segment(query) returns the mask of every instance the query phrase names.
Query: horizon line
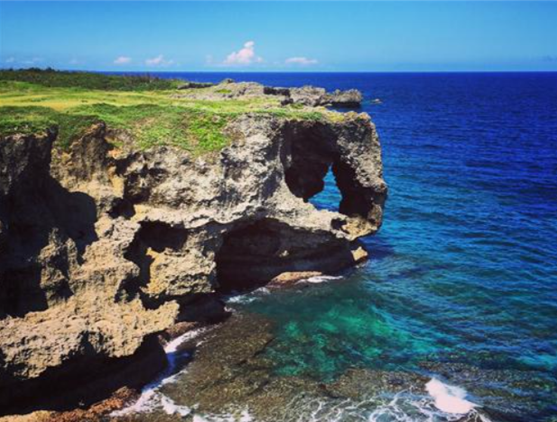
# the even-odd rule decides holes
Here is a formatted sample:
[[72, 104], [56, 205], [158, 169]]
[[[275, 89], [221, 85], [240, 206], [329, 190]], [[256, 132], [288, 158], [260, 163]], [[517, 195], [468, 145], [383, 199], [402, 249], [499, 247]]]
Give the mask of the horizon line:
[[344, 71], [340, 70], [312, 70], [314, 71], [306, 70], [291, 71], [279, 70], [248, 70], [244, 71], [238, 70], [160, 70], [153, 71], [145, 70], [101, 70], [79, 69], [62, 69], [51, 67], [43, 68], [31, 66], [27, 68], [0, 68], [0, 71], [23, 71], [33, 69], [37, 69], [44, 70], [51, 69], [55, 71], [66, 72], [101, 73], [118, 73], [122, 74], [129, 73], [147, 73], [152, 74], [185, 73], [226, 73], [249, 74], [274, 73], [287, 74], [300, 74], [321, 73], [325, 74], [338, 73], [350, 74], [391, 73], [484, 73], [557, 73], [557, 70], [538, 70], [534, 69], [530, 70], [513, 70], [509, 69], [501, 70], [360, 70], [348, 70]]

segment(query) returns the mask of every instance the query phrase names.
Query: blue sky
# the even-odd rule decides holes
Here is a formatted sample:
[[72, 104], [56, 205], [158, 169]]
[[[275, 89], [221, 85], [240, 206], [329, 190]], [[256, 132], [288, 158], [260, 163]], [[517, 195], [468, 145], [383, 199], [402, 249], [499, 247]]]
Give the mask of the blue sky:
[[178, 71], [398, 71], [442, 71], [557, 70], [557, 2], [246, 2], [11, 2], [0, 1], [0, 67], [52, 66], [59, 69]]

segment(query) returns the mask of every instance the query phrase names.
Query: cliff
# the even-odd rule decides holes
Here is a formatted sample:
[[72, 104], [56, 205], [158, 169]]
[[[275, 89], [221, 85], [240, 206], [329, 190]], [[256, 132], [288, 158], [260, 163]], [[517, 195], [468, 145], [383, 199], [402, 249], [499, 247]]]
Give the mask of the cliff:
[[[167, 101], [183, 101], [183, 113], [191, 116], [193, 103], [196, 117], [171, 130], [184, 132], [191, 148], [174, 141], [176, 133], [157, 132], [161, 139], [148, 143], [137, 142], [153, 122], [142, 115], [143, 126], [110, 124], [119, 109], [106, 120], [98, 119], [62, 142], [63, 122], [23, 131], [21, 122], [0, 136], [0, 402], [1, 414], [39, 408], [60, 408], [55, 398], [64, 395], [67, 404], [92, 400], [123, 385], [138, 386], [164, 366], [166, 359], [156, 336], [181, 321], [193, 322], [217, 320], [224, 312], [218, 298], [218, 293], [303, 277], [307, 273], [333, 273], [360, 262], [367, 255], [356, 239], [376, 232], [381, 224], [386, 188], [382, 175], [381, 150], [375, 128], [367, 114], [338, 113], [314, 106], [315, 91], [305, 93], [226, 81], [218, 86], [165, 91]], [[308, 200], [323, 189], [325, 175], [331, 168], [342, 196], [338, 213], [316, 209]], [[237, 106], [239, 99], [251, 105], [222, 118], [206, 108]], [[199, 132], [200, 112], [205, 125], [214, 123], [218, 134], [202, 126], [204, 137], [191, 138], [194, 128]], [[356, 94], [333, 94], [350, 105]], [[129, 369], [140, 363], [140, 372]]]

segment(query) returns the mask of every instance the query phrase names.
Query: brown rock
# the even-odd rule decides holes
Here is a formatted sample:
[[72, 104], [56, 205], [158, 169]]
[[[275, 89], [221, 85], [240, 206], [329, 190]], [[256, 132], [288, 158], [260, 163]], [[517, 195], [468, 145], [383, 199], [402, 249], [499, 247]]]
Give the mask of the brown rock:
[[[124, 373], [132, 385], [139, 385], [165, 364], [157, 336], [178, 322], [209, 323], [225, 318], [224, 308], [212, 299], [201, 301], [223, 291], [252, 288], [274, 279], [287, 284], [303, 274], [331, 273], [355, 264], [364, 257], [353, 241], [379, 230], [387, 189], [382, 176], [381, 150], [375, 128], [366, 114], [347, 113], [337, 122], [292, 120], [260, 114], [239, 116], [228, 129], [239, 135], [235, 141], [211, 159], [192, 157], [187, 151], [163, 146], [138, 152], [124, 136], [119, 149], [114, 149], [107, 139], [124, 135], [100, 124], [94, 126], [66, 152], [53, 148], [56, 132], [49, 131], [39, 135], [0, 137], [0, 400], [0, 414], [22, 407], [58, 409], [62, 405], [54, 400], [47, 406], [47, 390], [60, 398], [67, 394], [76, 402], [104, 396], [127, 384], [117, 375], [114, 384], [106, 380], [107, 371]], [[307, 200], [324, 189], [323, 178], [331, 167], [342, 195], [340, 213], [316, 210]], [[261, 84], [227, 84], [237, 96], [265, 95]], [[133, 378], [127, 370], [134, 361], [151, 362]], [[306, 88], [293, 95], [325, 95], [322, 90]], [[75, 388], [83, 378], [96, 390]]]
[[284, 287], [292, 285], [302, 280], [314, 277], [323, 275], [323, 273], [315, 271], [305, 271], [300, 272], [288, 272], [282, 273], [275, 277], [271, 281], [268, 285], [270, 287]]

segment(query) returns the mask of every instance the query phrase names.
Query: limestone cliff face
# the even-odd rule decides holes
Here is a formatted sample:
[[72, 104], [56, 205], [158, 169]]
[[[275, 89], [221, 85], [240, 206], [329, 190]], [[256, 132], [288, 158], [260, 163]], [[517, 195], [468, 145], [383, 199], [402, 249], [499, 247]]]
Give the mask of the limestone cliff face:
[[[98, 123], [65, 153], [53, 147], [55, 131], [33, 136], [9, 136], [0, 139], [0, 407], [28, 402], [36, 396], [36, 389], [51, 384], [56, 390], [59, 380], [76, 379], [112, 364], [144, 356], [146, 348], [156, 348], [155, 335], [175, 323], [195, 315], [199, 304], [219, 291], [253, 287], [282, 277], [310, 272], [331, 273], [349, 266], [366, 256], [356, 238], [376, 232], [381, 224], [386, 188], [382, 175], [381, 152], [375, 128], [366, 114], [349, 113], [337, 123], [295, 120], [259, 115], [246, 115], [235, 120], [228, 129], [236, 140], [217, 155], [195, 158], [183, 150], [161, 146], [144, 151], [134, 150], [124, 136]], [[323, 189], [323, 178], [331, 167], [342, 195], [338, 213], [315, 209], [307, 200]], [[115, 137], [121, 147], [112, 147]]]

